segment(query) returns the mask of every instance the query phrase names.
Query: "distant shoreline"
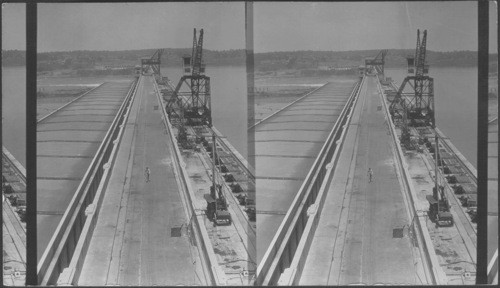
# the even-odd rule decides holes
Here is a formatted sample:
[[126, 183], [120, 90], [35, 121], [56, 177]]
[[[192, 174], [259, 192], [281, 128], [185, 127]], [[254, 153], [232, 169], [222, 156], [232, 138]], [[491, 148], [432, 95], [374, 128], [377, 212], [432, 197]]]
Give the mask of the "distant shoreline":
[[[254, 53], [253, 61], [255, 69], [264, 71], [288, 69], [313, 69], [321, 67], [353, 67], [364, 65], [366, 59], [375, 57], [380, 50], [357, 50], [355, 51], [291, 51]], [[140, 65], [140, 59], [150, 57], [158, 50], [154, 49], [145, 49], [141, 50], [109, 51], [77, 51], [55, 52], [43, 52], [37, 54], [38, 71], [48, 71], [56, 69], [89, 69], [100, 66]], [[472, 67], [477, 66], [477, 51], [455, 51], [443, 52], [428, 50], [426, 60], [431, 67]], [[247, 62], [247, 51], [244, 49], [220, 51], [205, 49], [202, 54], [207, 67], [226, 66], [245, 66]], [[385, 61], [385, 68], [401, 68], [406, 67], [406, 56], [415, 54], [413, 49], [389, 49]], [[191, 54], [191, 49], [171, 48], [165, 48], [162, 57], [162, 62], [167, 66], [182, 67], [182, 55]], [[15, 50], [2, 50], [2, 66], [7, 67], [23, 66], [25, 62], [25, 51]], [[494, 71], [497, 67], [498, 54], [490, 54], [489, 61], [490, 71]]]
[[[476, 68], [479, 66], [475, 65], [442, 65], [444, 66], [433, 65], [433, 67], [438, 68]], [[213, 67], [246, 67], [246, 64], [217, 64], [211, 63], [208, 68]], [[24, 64], [2, 64], [1, 67], [10, 68], [24, 68], [27, 66]], [[388, 69], [396, 69], [405, 68], [408, 67], [404, 65], [394, 66], [387, 66], [386, 64], [385, 68]], [[172, 64], [168, 65], [163, 65], [160, 67], [173, 67], [178, 68], [182, 67], [182, 65]], [[489, 75], [494, 75], [498, 73], [499, 72], [490, 72]], [[287, 70], [285, 69], [275, 69], [278, 70]]]

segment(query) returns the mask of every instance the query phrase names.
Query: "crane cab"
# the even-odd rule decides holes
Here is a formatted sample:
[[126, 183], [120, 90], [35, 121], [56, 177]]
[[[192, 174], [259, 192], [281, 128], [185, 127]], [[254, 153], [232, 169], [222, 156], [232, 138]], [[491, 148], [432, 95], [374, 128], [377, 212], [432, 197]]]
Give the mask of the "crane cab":
[[192, 70], [191, 63], [191, 55], [186, 55], [182, 56], [183, 65], [183, 69], [184, 75], [187, 75], [191, 74]]
[[407, 72], [408, 74], [412, 74], [415, 73], [415, 57], [413, 56], [408, 56], [406, 57], [407, 61]]

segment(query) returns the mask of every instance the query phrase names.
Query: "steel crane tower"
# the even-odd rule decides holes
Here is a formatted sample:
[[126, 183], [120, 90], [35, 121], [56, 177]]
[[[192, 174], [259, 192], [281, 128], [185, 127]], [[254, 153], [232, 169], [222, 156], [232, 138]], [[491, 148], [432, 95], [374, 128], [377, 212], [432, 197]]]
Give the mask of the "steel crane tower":
[[166, 109], [171, 118], [175, 118], [182, 123], [186, 122], [187, 125], [205, 125], [212, 126], [211, 107], [210, 77], [205, 76], [205, 66], [202, 59], [203, 45], [203, 29], [200, 30], [198, 39], [196, 29], [194, 29], [192, 53], [183, 57], [184, 69], [184, 74], [181, 78], [176, 86], [174, 91], [167, 101]]
[[[426, 126], [435, 127], [435, 121], [434, 96], [433, 78], [427, 75], [429, 69], [426, 63], [426, 46], [427, 30], [423, 31], [422, 40], [420, 37], [420, 30], [417, 30], [417, 41], [415, 55], [407, 57], [408, 69], [408, 73], [413, 75], [406, 76], [390, 106], [390, 112], [394, 121], [399, 120], [402, 127], [402, 134], [401, 139], [402, 143], [409, 143], [410, 139], [409, 126]], [[409, 85], [409, 91], [404, 91]]]

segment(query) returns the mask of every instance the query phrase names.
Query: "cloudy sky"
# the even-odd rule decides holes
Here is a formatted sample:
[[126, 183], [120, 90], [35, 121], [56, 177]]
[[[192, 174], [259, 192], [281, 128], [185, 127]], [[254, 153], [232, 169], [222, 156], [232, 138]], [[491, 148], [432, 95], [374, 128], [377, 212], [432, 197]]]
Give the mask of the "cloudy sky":
[[284, 50], [354, 50], [392, 48], [415, 48], [417, 29], [428, 29], [428, 49], [438, 51], [469, 50], [477, 50], [477, 2], [453, 2], [400, 2], [330, 3], [326, 2], [316, 3], [254, 3], [254, 43], [256, 52]]
[[[211, 3], [47, 3], [38, 5], [38, 48], [39, 52], [56, 51], [83, 50], [119, 50], [161, 48], [184, 48], [192, 46], [193, 28], [204, 28], [204, 47], [208, 49], [220, 50], [229, 49], [245, 49], [245, 30], [244, 3]], [[9, 37], [7, 43], [3, 44], [3, 49], [24, 48], [19, 45], [20, 38], [25, 37], [24, 30], [16, 26], [25, 20], [21, 10], [9, 6], [22, 6], [18, 4], [7, 4], [4, 8], [10, 8], [7, 14], [11, 16], [3, 22], [10, 33], [1, 34]]]
[[7, 50], [11, 50], [15, 49], [20, 50], [26, 50], [26, 23], [25, 4], [2, 3], [2, 49]]
[[[254, 2], [254, 52], [306, 50], [353, 50], [395, 48], [414, 48], [416, 39], [416, 29], [428, 29], [428, 49], [438, 51], [477, 50], [477, 3], [465, 2], [430, 2], [330, 3], [326, 2], [310, 3]], [[217, 50], [245, 49], [244, 2], [228, 3], [209, 2], [205, 3], [58, 3], [38, 4], [38, 51], [97, 50], [119, 50], [157, 48], [186, 48], [192, 45], [192, 28], [205, 28], [205, 48]], [[2, 4], [2, 31], [3, 49], [25, 49], [25, 4]], [[491, 28], [496, 22], [496, 6], [492, 3], [490, 10]], [[496, 30], [489, 33], [495, 36], [490, 42], [490, 50], [496, 50]]]

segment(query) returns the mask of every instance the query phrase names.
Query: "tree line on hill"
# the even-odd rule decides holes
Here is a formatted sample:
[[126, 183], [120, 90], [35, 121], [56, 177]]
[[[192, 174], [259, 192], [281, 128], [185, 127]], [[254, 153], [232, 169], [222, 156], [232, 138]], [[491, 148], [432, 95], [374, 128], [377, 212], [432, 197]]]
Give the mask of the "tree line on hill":
[[[267, 71], [285, 69], [312, 69], [321, 66], [335, 67], [358, 66], [363, 64], [365, 58], [374, 58], [380, 50], [360, 50], [358, 51], [295, 51], [254, 53], [254, 63], [256, 70]], [[134, 66], [139, 64], [141, 58], [147, 58], [154, 54], [157, 49], [146, 49], [142, 50], [108, 51], [77, 51], [37, 53], [38, 71], [47, 71], [61, 69], [88, 69], [97, 65], [108, 66], [130, 65]], [[477, 66], [477, 51], [455, 51], [447, 52], [427, 51], [427, 63], [433, 67], [472, 67]], [[216, 51], [205, 49], [203, 53], [203, 58], [207, 66], [241, 66], [246, 64], [246, 53], [245, 49]], [[415, 54], [413, 49], [390, 49], [386, 57], [386, 68], [406, 67], [406, 56]], [[166, 66], [182, 66], [181, 56], [191, 53], [191, 49], [173, 48], [164, 49], [162, 63]], [[17, 50], [2, 50], [2, 66], [24, 66], [26, 60], [25, 51]], [[498, 54], [490, 54], [490, 72], [496, 71]]]

